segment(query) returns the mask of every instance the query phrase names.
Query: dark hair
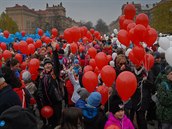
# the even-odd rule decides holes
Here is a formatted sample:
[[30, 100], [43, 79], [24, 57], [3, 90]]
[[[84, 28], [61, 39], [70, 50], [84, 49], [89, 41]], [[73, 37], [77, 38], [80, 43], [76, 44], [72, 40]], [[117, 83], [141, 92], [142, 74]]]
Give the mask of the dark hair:
[[17, 78], [14, 71], [10, 69], [11, 68], [6, 66], [1, 68], [2, 69], [2, 73], [5, 80], [8, 85], [9, 83], [12, 87], [13, 88], [18, 88], [22, 86], [22, 85], [18, 77]]
[[11, 59], [6, 62], [6, 66], [10, 67], [13, 66], [17, 65], [19, 62], [17, 59], [12, 59], [14, 58]]
[[83, 129], [83, 124], [84, 126], [82, 116], [82, 111], [78, 108], [73, 107], [69, 107], [69, 108], [64, 109], [62, 114], [61, 129], [78, 129], [78, 124], [81, 128], [82, 129]]

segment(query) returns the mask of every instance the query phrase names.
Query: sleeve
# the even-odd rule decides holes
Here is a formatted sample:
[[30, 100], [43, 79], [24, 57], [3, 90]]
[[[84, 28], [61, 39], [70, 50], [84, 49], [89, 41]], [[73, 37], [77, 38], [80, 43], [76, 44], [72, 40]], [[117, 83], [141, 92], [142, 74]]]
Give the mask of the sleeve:
[[59, 79], [60, 73], [60, 64], [58, 54], [56, 49], [54, 52], [53, 50], [53, 56], [54, 68], [54, 72], [57, 78]]
[[72, 72], [70, 70], [68, 73], [69, 78], [71, 82], [74, 87], [78, 84], [77, 83]]
[[39, 83], [37, 90], [37, 96], [42, 105], [44, 105], [43, 96], [43, 92], [41, 80], [40, 78]]
[[172, 90], [167, 89], [167, 85], [169, 85], [165, 82], [162, 82], [161, 85], [159, 85], [157, 92], [157, 97], [160, 104], [164, 106], [171, 106], [172, 104]]

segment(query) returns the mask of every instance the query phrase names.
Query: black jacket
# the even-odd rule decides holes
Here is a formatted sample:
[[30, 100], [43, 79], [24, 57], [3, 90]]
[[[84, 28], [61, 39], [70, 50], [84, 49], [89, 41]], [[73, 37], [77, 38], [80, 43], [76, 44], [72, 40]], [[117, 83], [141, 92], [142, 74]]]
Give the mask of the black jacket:
[[53, 60], [54, 66], [53, 71], [49, 73], [45, 73], [43, 72], [39, 80], [38, 90], [37, 93], [38, 97], [40, 100], [42, 104], [42, 106], [47, 105], [55, 105], [59, 103], [60, 102], [61, 102], [63, 96], [62, 95], [62, 89], [60, 85], [60, 81], [59, 77], [60, 71], [60, 64], [58, 56], [57, 51], [53, 51]]
[[11, 86], [7, 85], [9, 86], [7, 86], [0, 90], [0, 116], [2, 112], [11, 107], [17, 105], [21, 106], [21, 102], [17, 94], [12, 90]]

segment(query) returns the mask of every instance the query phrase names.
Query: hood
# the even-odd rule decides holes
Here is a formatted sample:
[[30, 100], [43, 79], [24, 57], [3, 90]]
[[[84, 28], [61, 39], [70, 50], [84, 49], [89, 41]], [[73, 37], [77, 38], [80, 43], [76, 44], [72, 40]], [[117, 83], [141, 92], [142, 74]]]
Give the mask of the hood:
[[96, 108], [84, 107], [86, 108], [83, 108], [82, 112], [84, 117], [87, 119], [91, 119], [90, 120], [95, 118], [96, 117], [98, 113], [98, 109]]
[[114, 117], [114, 116], [111, 112], [109, 115], [109, 119], [108, 120], [114, 123], [118, 123], [118, 122], [123, 121], [128, 118], [126, 116], [125, 114], [124, 117], [120, 120]]

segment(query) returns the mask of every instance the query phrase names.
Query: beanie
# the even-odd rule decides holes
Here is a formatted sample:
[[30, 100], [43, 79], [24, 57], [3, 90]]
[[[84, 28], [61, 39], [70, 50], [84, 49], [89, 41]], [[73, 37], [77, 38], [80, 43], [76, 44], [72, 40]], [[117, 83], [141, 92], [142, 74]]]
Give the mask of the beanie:
[[81, 99], [84, 100], [87, 98], [88, 98], [89, 94], [89, 92], [84, 88], [79, 88], [77, 91], [77, 92], [80, 96]]
[[168, 75], [171, 71], [172, 73], [172, 66], [169, 65], [165, 67], [165, 74]]
[[110, 107], [109, 111], [113, 113], [114, 114], [119, 111], [122, 110], [124, 110], [124, 105], [122, 101], [118, 95], [114, 95], [113, 97], [112, 95], [112, 100], [110, 102]]
[[6, 110], [1, 114], [0, 119], [0, 128], [3, 129], [37, 129], [37, 123], [35, 118], [33, 114], [26, 109], [22, 109], [22, 107], [20, 106], [14, 106]]
[[52, 64], [53, 65], [51, 58], [45, 58], [43, 61], [43, 66], [44, 66], [48, 63]]
[[98, 107], [100, 105], [101, 99], [101, 94], [98, 92], [92, 92], [89, 96], [87, 100], [87, 104], [94, 107]]

